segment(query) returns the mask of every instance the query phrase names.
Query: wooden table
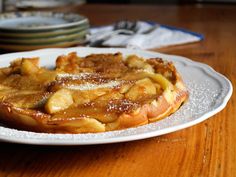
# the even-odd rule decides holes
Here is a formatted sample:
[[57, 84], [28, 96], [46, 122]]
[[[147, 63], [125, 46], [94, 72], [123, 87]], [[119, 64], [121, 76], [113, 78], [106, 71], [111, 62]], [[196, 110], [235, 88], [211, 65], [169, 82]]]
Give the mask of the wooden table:
[[[164, 177], [168, 176], [173, 177], [231, 177], [236, 176], [236, 96], [234, 93], [226, 108], [216, 115], [204, 122], [192, 127], [166, 135], [154, 138], [138, 141], [123, 143], [103, 145], [64, 147], [57, 147], [22, 145], [3, 143], [0, 144], [0, 176], [32, 176], [36, 177], [47, 176], [63, 176], [104, 177], [108, 176], [115, 177], [134, 177], [138, 176], [149, 177]], [[182, 55], [197, 61], [203, 62], [211, 66], [217, 71], [229, 77], [236, 89], [236, 6], [227, 6], [223, 5], [215, 6], [204, 6], [200, 5], [192, 6], [126, 6], [104, 5], [85, 5], [81, 7], [68, 9], [70, 11], [75, 11], [83, 14], [89, 17], [93, 25], [101, 25], [108, 24], [117, 20], [124, 19], [137, 20], [135, 19], [149, 20], [180, 27], [195, 31], [205, 35], [205, 40], [199, 43], [155, 50], [163, 53]]]

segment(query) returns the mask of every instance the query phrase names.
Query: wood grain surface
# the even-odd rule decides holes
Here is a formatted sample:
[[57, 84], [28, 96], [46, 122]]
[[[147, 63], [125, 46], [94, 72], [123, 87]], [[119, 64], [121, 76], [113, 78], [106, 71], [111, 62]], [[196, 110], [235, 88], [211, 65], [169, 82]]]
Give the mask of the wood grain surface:
[[[103, 145], [64, 147], [59, 147], [37, 146], [0, 143], [0, 176], [16, 177], [20, 176], [25, 177], [31, 176], [36, 177], [56, 176], [75, 177], [81, 176], [86, 177], [96, 176], [97, 177], [200, 177], [232, 177], [236, 176], [236, 96], [234, 92], [233, 95], [225, 109], [208, 120], [189, 128], [166, 135], [139, 141], [123, 143]], [[221, 5], [215, 6], [211, 5], [205, 6], [201, 5], [189, 6], [127, 6], [123, 5], [119, 6], [111, 5], [85, 5], [80, 7], [67, 9], [65, 10], [81, 13], [89, 17], [92, 25], [105, 25], [121, 19], [140, 20], [148, 20], [184, 28], [204, 34], [205, 40], [201, 42], [193, 44], [172, 47], [154, 50], [165, 53], [181, 55], [207, 64], [230, 79], [236, 89], [236, 6], [231, 6]]]

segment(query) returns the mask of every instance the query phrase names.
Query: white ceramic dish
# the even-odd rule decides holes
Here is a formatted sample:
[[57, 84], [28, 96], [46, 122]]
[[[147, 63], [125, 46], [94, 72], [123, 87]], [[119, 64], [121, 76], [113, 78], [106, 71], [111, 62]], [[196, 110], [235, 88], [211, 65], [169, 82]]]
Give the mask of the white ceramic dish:
[[12, 12], [4, 13], [0, 14], [0, 30], [4, 30], [8, 32], [11, 31], [22, 32], [29, 31], [33, 32], [38, 31], [52, 30], [71, 27], [81, 25], [88, 24], [88, 19], [85, 17], [78, 14], [70, 13], [48, 12], [41, 12], [34, 11], [30, 12]]
[[160, 57], [174, 62], [178, 70], [181, 74], [189, 90], [190, 94], [189, 101], [185, 104], [174, 114], [164, 119], [157, 122], [135, 128], [132, 128], [124, 130], [101, 133], [75, 134], [56, 134], [38, 133], [25, 131], [21, 131], [14, 129], [5, 127], [4, 125], [0, 126], [0, 140], [9, 142], [29, 144], [48, 145], [77, 145], [100, 144], [122, 142], [148, 138], [165, 134], [172, 132], [194, 125], [203, 121], [222, 110], [226, 105], [232, 94], [232, 86], [230, 82], [227, 78], [213, 70], [212, 68], [204, 64], [192, 61], [186, 58], [178, 56], [168, 55], [158, 53], [139, 50], [122, 49], [112, 48], [95, 48], [75, 47], [77, 48], [59, 49], [45, 49], [28, 52], [14, 53], [2, 55], [0, 57], [0, 67], [7, 66], [11, 60], [21, 57], [30, 57], [37, 56], [41, 57], [41, 65], [52, 67], [57, 56], [63, 54], [75, 51], [81, 56], [87, 55], [93, 53], [109, 53], [120, 52], [126, 55], [135, 54], [145, 58], [156, 57]]

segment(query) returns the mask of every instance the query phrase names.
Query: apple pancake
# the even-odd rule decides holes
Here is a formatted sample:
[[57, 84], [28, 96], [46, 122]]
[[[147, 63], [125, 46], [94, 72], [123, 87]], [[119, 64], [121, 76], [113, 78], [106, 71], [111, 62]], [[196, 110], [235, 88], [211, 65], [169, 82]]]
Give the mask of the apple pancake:
[[57, 133], [87, 133], [102, 132], [123, 129], [142, 125], [162, 119], [175, 112], [188, 98], [188, 92], [180, 76], [172, 62], [168, 62], [158, 58], [144, 59], [135, 55], [131, 55], [127, 57], [123, 57], [121, 53], [109, 54], [93, 54], [83, 57], [78, 56], [74, 51], [66, 55], [58, 56], [54, 69], [50, 69], [39, 66], [39, 58], [21, 58], [11, 62], [9, 67], [0, 68], [0, 121], [8, 126], [20, 129], [38, 132]]

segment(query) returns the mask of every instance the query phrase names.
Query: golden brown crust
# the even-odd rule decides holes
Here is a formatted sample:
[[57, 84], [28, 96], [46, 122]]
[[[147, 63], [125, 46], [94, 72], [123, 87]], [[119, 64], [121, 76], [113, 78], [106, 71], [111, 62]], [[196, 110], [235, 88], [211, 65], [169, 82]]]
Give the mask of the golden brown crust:
[[1, 101], [0, 104], [0, 110], [1, 120], [5, 123], [14, 127], [16, 127], [20, 129], [35, 131], [40, 131], [40, 132], [45, 130], [45, 126], [47, 121], [50, 117], [50, 115], [42, 113], [43, 112], [33, 110], [17, 108], [7, 102]]
[[120, 116], [116, 121], [107, 125], [106, 130], [112, 130], [121, 129], [140, 126], [140, 125], [144, 125], [164, 118], [175, 112], [188, 98], [188, 91], [184, 89], [179, 89], [174, 92], [176, 96], [172, 103], [168, 103], [167, 98], [166, 100], [165, 95], [160, 96], [156, 101], [155, 99], [155, 103], [147, 104], [145, 104], [140, 108], [134, 112], [130, 114], [125, 113]]
[[[93, 54], [83, 58], [79, 56], [74, 52], [64, 56], [59, 56], [56, 62], [56, 71], [48, 71], [38, 66], [38, 58], [18, 60], [12, 63], [10, 67], [0, 69], [0, 78], [4, 84], [0, 86], [0, 120], [10, 126], [21, 129], [39, 132], [60, 133], [76, 133], [101, 132], [128, 128], [142, 125], [159, 120], [168, 116], [178, 110], [181, 105], [188, 99], [188, 92], [183, 82], [181, 77], [172, 63], [158, 58], [144, 60], [134, 55], [130, 56], [123, 62], [122, 53], [112, 54]], [[112, 82], [119, 85], [111, 88], [101, 88], [93, 90], [75, 90], [85, 84], [105, 85]], [[30, 99], [23, 98], [31, 102], [27, 106], [21, 105], [25, 100], [18, 102], [22, 96], [17, 96], [17, 92], [25, 94], [24, 89], [29, 87], [36, 96]], [[15, 82], [22, 82], [22, 80], [30, 81], [32, 84], [25, 87], [24, 84], [15, 86]], [[9, 88], [14, 90], [15, 96], [10, 94]], [[14, 77], [14, 83], [7, 78]], [[49, 96], [41, 98], [40, 94]]]

